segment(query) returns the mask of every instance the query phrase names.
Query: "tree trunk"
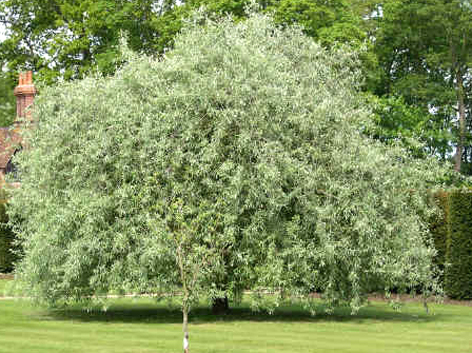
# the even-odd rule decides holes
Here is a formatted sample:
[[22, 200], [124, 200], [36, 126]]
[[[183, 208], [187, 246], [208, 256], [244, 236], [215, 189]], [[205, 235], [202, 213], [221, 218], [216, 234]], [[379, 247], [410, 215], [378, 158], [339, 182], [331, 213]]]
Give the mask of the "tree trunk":
[[188, 325], [188, 311], [186, 307], [184, 307], [182, 311], [183, 311], [183, 331], [184, 335], [183, 340], [183, 347], [184, 353], [189, 353], [189, 344]]
[[461, 70], [457, 70], [456, 74], [457, 90], [458, 112], [459, 124], [459, 138], [456, 151], [455, 158], [455, 162], [454, 169], [459, 173], [461, 169], [461, 164], [464, 147], [466, 128], [465, 106], [464, 99], [464, 91], [463, 78], [461, 74]]
[[217, 298], [213, 299], [212, 304], [212, 313], [216, 315], [227, 314], [229, 313], [229, 306], [228, 299], [226, 296], [222, 298]]

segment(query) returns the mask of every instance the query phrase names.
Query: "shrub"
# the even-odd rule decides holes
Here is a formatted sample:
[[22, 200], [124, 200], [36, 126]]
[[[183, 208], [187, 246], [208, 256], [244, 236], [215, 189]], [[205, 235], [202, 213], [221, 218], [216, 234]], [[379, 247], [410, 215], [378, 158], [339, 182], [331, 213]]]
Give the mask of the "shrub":
[[458, 190], [451, 193], [449, 197], [447, 253], [446, 257], [447, 261], [445, 280], [445, 291], [449, 297], [459, 299], [472, 299], [472, 190]]
[[0, 200], [0, 273], [12, 272], [13, 268], [13, 263], [16, 259], [15, 255], [12, 251], [13, 247], [12, 242], [13, 244], [14, 234], [11, 229], [6, 223], [8, 222], [8, 217], [6, 213], [6, 200]]

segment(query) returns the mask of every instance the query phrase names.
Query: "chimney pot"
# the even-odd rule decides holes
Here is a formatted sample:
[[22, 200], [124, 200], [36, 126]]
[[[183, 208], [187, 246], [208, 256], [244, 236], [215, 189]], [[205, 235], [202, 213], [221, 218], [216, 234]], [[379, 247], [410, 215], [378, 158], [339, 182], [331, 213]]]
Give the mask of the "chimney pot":
[[32, 71], [27, 71], [26, 74], [26, 84], [29, 85], [33, 85], [32, 76]]

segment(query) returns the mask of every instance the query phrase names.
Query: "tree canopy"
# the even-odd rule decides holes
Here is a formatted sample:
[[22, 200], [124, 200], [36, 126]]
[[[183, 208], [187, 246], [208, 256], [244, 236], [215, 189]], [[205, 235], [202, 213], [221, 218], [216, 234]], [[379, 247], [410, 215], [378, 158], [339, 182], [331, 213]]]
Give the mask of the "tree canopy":
[[[316, 0], [256, 0], [266, 12], [273, 14], [276, 22], [281, 25], [298, 24], [304, 26], [304, 32], [326, 47], [336, 46], [340, 43], [348, 43], [355, 48], [363, 47], [362, 62], [364, 78], [363, 90], [378, 104], [375, 116], [378, 138], [383, 141], [402, 141], [411, 147], [407, 139], [414, 136], [425, 145], [415, 147], [418, 155], [434, 156], [442, 161], [455, 160], [455, 170], [471, 174], [472, 152], [470, 134], [470, 46], [466, 40], [471, 36], [472, 8], [469, 0], [386, 0], [382, 1], [362, 0], [320, 1]], [[15, 84], [13, 78], [18, 70], [33, 69], [37, 80], [50, 85], [60, 79], [78, 79], [94, 70], [106, 75], [112, 75], [121, 62], [118, 43], [121, 31], [127, 34], [130, 48], [156, 57], [172, 46], [175, 36], [181, 28], [183, 21], [194, 10], [204, 5], [209, 12], [220, 14], [230, 14], [241, 20], [247, 17], [243, 9], [251, 0], [238, 1], [228, 0], [141, 0], [132, 2], [119, 0], [76, 1], [64, 0], [2, 0], [0, 4], [0, 24], [6, 28], [6, 37], [0, 44], [0, 62], [8, 71], [8, 86]], [[0, 97], [0, 106], [5, 106], [8, 99]]]
[[183, 291], [182, 304], [185, 318], [193, 302], [203, 295], [238, 297], [243, 289], [253, 290], [253, 308], [264, 307], [264, 291], [274, 292], [276, 301], [289, 296], [300, 298], [314, 311], [309, 294], [318, 289], [331, 306], [348, 302], [355, 312], [371, 290], [405, 290], [415, 287], [434, 288], [432, 258], [435, 252], [425, 223], [433, 209], [428, 202], [427, 190], [445, 174], [435, 159], [418, 159], [396, 144], [385, 145], [367, 134], [372, 128], [371, 111], [359, 92], [361, 77], [357, 56], [345, 48], [326, 49], [305, 35], [300, 27], [279, 27], [270, 16], [252, 12], [246, 21], [234, 21], [229, 17], [213, 21], [197, 13], [176, 38], [174, 49], [157, 59], [125, 51], [126, 64], [110, 77], [96, 76], [44, 88], [35, 103], [34, 115], [37, 122], [25, 135], [26, 148], [15, 156], [22, 185], [13, 191], [8, 214], [25, 252], [17, 268], [17, 276], [31, 295], [53, 303], [78, 300], [109, 291], [166, 294]]
[[0, 126], [8, 126], [12, 124], [15, 116], [15, 101], [13, 93], [13, 86], [11, 83], [11, 81], [4, 73], [0, 72]]
[[[450, 158], [455, 152], [455, 169], [469, 174], [470, 165], [470, 135], [468, 123], [471, 109], [470, 104], [470, 69], [472, 50], [467, 40], [472, 34], [472, 11], [467, 1], [457, 0], [431, 0], [409, 1], [389, 0], [382, 3], [382, 16], [377, 18], [378, 30], [376, 36], [376, 51], [382, 71], [382, 76], [376, 91], [376, 95], [397, 101], [400, 96], [404, 106], [410, 113], [398, 114], [402, 110], [394, 108], [399, 104], [391, 105], [392, 110], [397, 112], [397, 126], [396, 135], [400, 135], [405, 126], [413, 126], [406, 135], [416, 130], [415, 134], [423, 140], [429, 153], [445, 160]], [[394, 114], [384, 114], [384, 127], [388, 128]], [[416, 123], [412, 124], [411, 116], [415, 116]]]

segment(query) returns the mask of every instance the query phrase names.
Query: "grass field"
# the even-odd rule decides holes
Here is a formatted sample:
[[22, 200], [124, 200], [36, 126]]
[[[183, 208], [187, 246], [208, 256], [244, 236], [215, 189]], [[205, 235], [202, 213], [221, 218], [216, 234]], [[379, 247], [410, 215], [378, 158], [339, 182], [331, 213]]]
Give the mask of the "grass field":
[[[11, 281], [0, 277], [0, 297], [4, 296], [4, 294], [8, 294], [4, 291], [10, 286]], [[0, 276], [4, 276], [2, 275], [0, 275]]]
[[2, 297], [4, 293], [3, 293], [9, 281], [5, 280], [1, 280], [0, 278], [0, 297]]
[[[332, 315], [321, 314], [313, 317], [296, 307], [284, 308], [272, 315], [253, 313], [243, 305], [233, 309], [231, 314], [223, 317], [213, 316], [204, 306], [191, 313], [190, 334], [190, 352], [195, 353], [257, 353], [261, 352], [286, 353], [327, 352], [352, 353], [387, 352], [472, 353], [472, 307], [455, 305], [430, 305], [431, 313], [427, 314], [419, 303], [407, 303], [400, 312], [393, 311], [386, 303], [375, 302], [360, 311], [357, 316], [351, 316], [348, 309], [339, 309]], [[0, 353], [36, 352], [138, 353], [142, 352], [169, 353], [182, 351], [181, 315], [178, 309], [169, 309], [163, 304], [156, 304], [151, 298], [131, 299], [114, 299], [106, 312], [98, 310], [88, 312], [79, 307], [74, 307], [67, 310], [49, 310], [32, 306], [28, 301], [0, 300]], [[5, 281], [0, 281], [0, 288], [5, 287]]]

